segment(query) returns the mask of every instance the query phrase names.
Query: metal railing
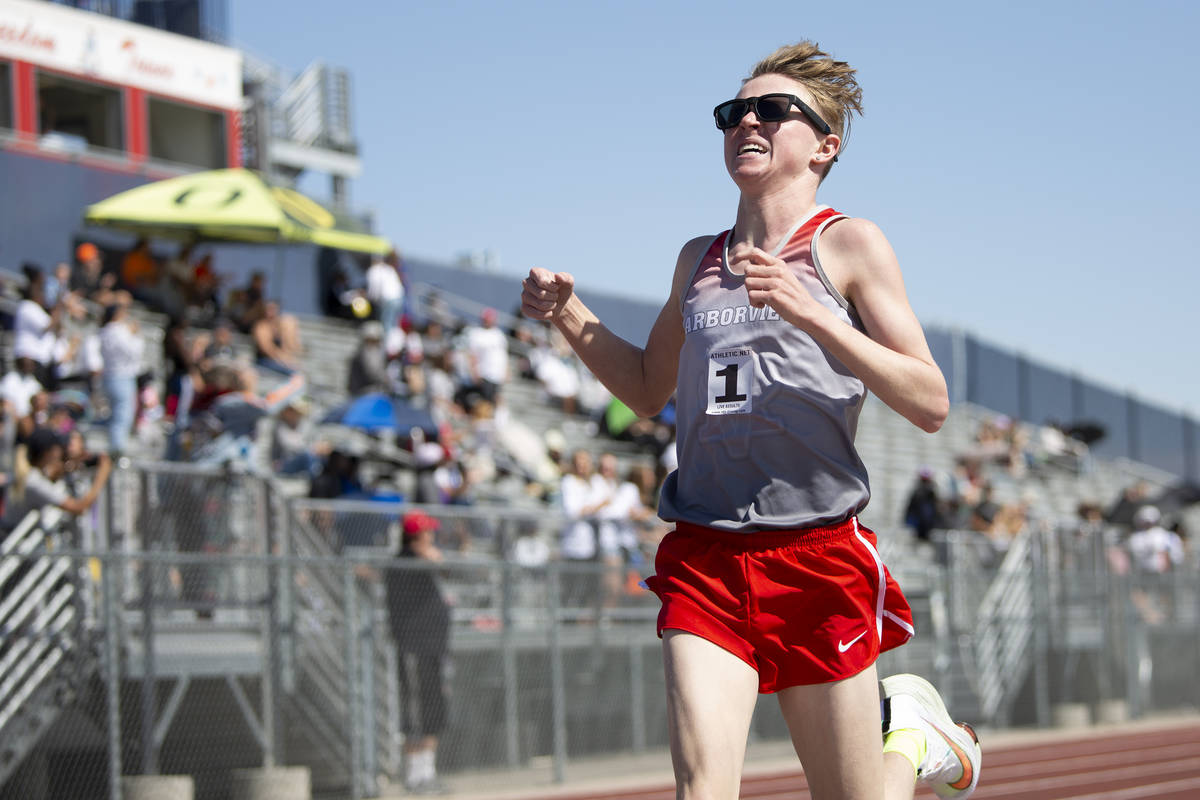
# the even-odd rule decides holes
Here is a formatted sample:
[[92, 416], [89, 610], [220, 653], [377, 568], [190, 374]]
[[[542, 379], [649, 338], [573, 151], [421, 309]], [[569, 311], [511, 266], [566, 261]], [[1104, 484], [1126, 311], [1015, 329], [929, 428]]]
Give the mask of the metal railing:
[[[18, 753], [8, 732], [16, 719], [41, 720], [41, 732], [62, 713], [76, 714], [56, 735], [85, 756], [65, 771], [90, 795], [120, 799], [122, 774], [192, 774], [198, 798], [225, 796], [234, 768], [308, 765], [318, 791], [356, 799], [384, 794], [403, 779], [406, 715], [427, 698], [405, 690], [399, 675], [406, 643], [396, 636], [395, 615], [405, 611], [387, 588], [390, 576], [431, 574], [450, 605], [446, 671], [438, 682], [450, 696], [437, 759], [443, 774], [520, 771], [534, 781], [563, 780], [573, 759], [666, 747], [661, 648], [654, 634], [657, 599], [635, 585], [651, 564], [515, 563], [505, 558], [518, 536], [556, 537], [563, 520], [553, 511], [487, 507], [423, 507], [442, 524], [436, 535], [446, 557], [440, 564], [395, 556], [399, 520], [407, 505], [284, 498], [271, 481], [243, 473], [146, 464], [114, 474], [91, 548], [49, 547], [45, 524], [30, 520], [4, 539], [0, 553], [0, 582], [9, 589], [0, 602], [0, 733], [9, 758], [0, 782], [11, 777], [23, 759], [49, 757], [34, 730]], [[1088, 705], [1099, 720], [1101, 703], [1123, 702], [1128, 716], [1200, 702], [1193, 675], [1200, 662], [1200, 595], [1196, 564], [1166, 577], [1115, 573], [1105, 555], [1116, 544], [1048, 529], [1016, 538], [998, 559], [977, 534], [951, 533], [945, 549], [947, 567], [892, 547], [895, 574], [912, 604], [919, 635], [910, 645], [882, 656], [879, 671], [918, 671], [936, 680], [955, 714], [983, 724], [1050, 724], [1062, 704]], [[786, 741], [786, 731], [767, 697], [754, 720], [753, 739]], [[82, 667], [97, 680], [67, 680]]]

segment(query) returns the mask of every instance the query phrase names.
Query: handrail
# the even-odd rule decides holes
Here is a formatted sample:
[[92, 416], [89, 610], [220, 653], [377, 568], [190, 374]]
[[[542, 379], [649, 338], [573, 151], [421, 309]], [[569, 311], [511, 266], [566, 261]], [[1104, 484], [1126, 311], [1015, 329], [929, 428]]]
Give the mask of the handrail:
[[1032, 531], [1026, 530], [1013, 539], [996, 575], [981, 600], [976, 617], [974, 640], [974, 669], [968, 671], [973, 680], [985, 718], [992, 719], [1024, 677], [1025, 668], [1031, 661], [1029, 646], [1033, 636], [1032, 555]]

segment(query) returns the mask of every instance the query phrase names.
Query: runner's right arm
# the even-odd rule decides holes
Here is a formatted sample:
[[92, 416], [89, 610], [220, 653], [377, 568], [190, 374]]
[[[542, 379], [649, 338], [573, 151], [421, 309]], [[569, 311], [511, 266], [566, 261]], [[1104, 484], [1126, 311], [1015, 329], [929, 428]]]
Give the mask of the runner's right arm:
[[608, 329], [574, 293], [574, 277], [567, 272], [554, 273], [535, 267], [523, 282], [522, 311], [527, 318], [551, 322], [560, 330], [577, 355], [606, 388], [639, 416], [651, 417], [663, 408], [675, 390], [679, 354], [684, 338], [680, 299], [696, 262], [711, 241], [711, 237], [701, 237], [688, 242], [680, 251], [673, 278], [671, 295], [660, 312], [643, 348], [631, 344]]

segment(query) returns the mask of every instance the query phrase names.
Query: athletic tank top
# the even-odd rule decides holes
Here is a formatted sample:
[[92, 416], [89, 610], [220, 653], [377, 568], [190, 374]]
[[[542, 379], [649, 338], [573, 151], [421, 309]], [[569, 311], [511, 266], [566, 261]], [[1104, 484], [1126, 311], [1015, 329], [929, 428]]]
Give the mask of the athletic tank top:
[[[865, 392], [865, 385], [809, 335], [779, 317], [773, 310], [751, 308], [742, 278], [725, 269], [725, 252], [730, 230], [716, 237], [694, 268], [681, 302], [686, 336], [679, 360], [676, 406], [678, 468], [665, 479], [658, 514], [665, 520], [690, 522], [714, 528], [737, 531], [808, 527], [841, 521], [865, 507], [870, 497], [868, 475], [853, 443]], [[827, 279], [818, 259], [818, 237], [827, 225], [844, 216], [827, 207], [818, 207], [792, 229], [774, 253], [788, 264], [807, 290], [846, 324], [865, 330], [856, 312]]]

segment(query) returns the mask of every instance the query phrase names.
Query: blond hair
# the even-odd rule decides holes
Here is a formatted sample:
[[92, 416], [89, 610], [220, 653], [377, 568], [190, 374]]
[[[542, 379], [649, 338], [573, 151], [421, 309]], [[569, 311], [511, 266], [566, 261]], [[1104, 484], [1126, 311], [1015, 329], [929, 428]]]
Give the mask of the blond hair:
[[841, 141], [839, 153], [844, 150], [849, 133], [852, 113], [862, 114], [862, 91], [856, 80], [856, 70], [846, 62], [836, 60], [820, 49], [817, 43], [806, 40], [781, 47], [757, 63], [743, 83], [763, 75], [778, 74], [800, 83], [811, 94], [813, 107]]

